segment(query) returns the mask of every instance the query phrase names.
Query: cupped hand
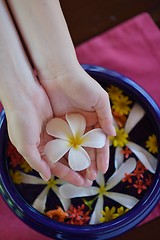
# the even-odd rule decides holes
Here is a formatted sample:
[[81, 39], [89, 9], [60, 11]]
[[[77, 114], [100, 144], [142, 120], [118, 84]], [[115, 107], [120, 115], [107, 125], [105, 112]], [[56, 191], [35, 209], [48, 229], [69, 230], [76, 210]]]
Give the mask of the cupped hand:
[[[110, 104], [107, 92], [92, 78], [80, 67], [72, 71], [61, 74], [59, 76], [52, 78], [52, 76], [46, 79], [40, 77], [40, 81], [46, 92], [50, 100], [53, 111], [55, 116], [64, 118], [66, 113], [80, 113], [86, 118], [87, 126], [87, 130], [94, 128], [100, 127], [105, 132], [106, 136], [115, 135], [115, 130], [113, 126], [112, 116], [111, 111]], [[82, 176], [91, 180], [95, 180], [98, 170], [104, 174], [107, 170], [109, 165], [109, 141], [107, 137], [105, 146], [100, 149], [87, 149], [91, 159], [91, 164], [89, 168], [85, 171], [79, 172]], [[64, 165], [60, 162], [51, 164], [51, 169], [54, 174], [58, 176], [62, 176], [61, 172]], [[64, 179], [68, 178], [72, 178], [71, 169], [65, 164], [66, 171], [64, 171], [65, 175], [63, 177]]]
[[76, 185], [81, 186], [86, 186], [90, 185], [90, 182], [77, 172], [72, 171], [67, 175], [68, 168], [61, 161], [57, 164], [60, 170], [60, 174], [57, 175], [53, 170], [51, 173], [51, 164], [46, 158], [43, 151], [44, 147], [51, 138], [46, 132], [46, 125], [49, 120], [53, 117], [53, 113], [50, 102], [47, 95], [42, 86], [38, 83], [36, 87], [33, 95], [27, 97], [24, 92], [23, 98], [13, 108], [8, 111], [6, 110], [9, 137], [11, 141], [17, 149], [18, 151], [24, 158], [32, 168], [36, 170], [45, 181], [48, 181], [50, 178], [52, 173], [69, 182]]

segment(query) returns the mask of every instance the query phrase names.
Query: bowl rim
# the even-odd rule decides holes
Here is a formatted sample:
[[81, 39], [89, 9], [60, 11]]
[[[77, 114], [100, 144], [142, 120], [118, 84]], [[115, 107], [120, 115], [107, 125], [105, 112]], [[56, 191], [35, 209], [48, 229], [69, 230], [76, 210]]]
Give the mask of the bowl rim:
[[[53, 232], [57, 234], [65, 232], [68, 234], [75, 232], [77, 234], [81, 234], [81, 236], [87, 234], [91, 234], [91, 232], [100, 236], [105, 234], [105, 239], [111, 238], [123, 233], [132, 228], [141, 222], [151, 211], [156, 205], [160, 199], [160, 163], [156, 171], [154, 179], [150, 187], [145, 195], [136, 205], [136, 206], [124, 215], [106, 223], [97, 224], [93, 225], [81, 226], [71, 225], [63, 223], [58, 222], [43, 215], [26, 202], [16, 189], [9, 175], [7, 167], [7, 162], [3, 161], [0, 165], [0, 184], [1, 194], [4, 199], [15, 214], [20, 218], [27, 224], [42, 233], [50, 237], [53, 236]], [[149, 94], [141, 87], [136, 83], [129, 78], [120, 74], [115, 71], [99, 66], [84, 64], [86, 65], [82, 65], [85, 71], [92, 75], [102, 78], [108, 77], [112, 79], [114, 83], [122, 87], [130, 93], [134, 94], [140, 101], [145, 109], [147, 105], [147, 107], [152, 114], [152, 118], [156, 124], [156, 128], [158, 133], [158, 144], [160, 144], [160, 124], [160, 110], [158, 106]], [[4, 110], [0, 113], [0, 129], [4, 134], [7, 128], [5, 115]], [[3, 136], [0, 136], [0, 144], [5, 147], [6, 140], [2, 139]], [[0, 159], [6, 159], [5, 152], [0, 151]], [[43, 221], [43, 227], [38, 228], [38, 225], [42, 223]], [[160, 151], [158, 156], [159, 162], [160, 160]], [[135, 208], [137, 209], [135, 212]]]

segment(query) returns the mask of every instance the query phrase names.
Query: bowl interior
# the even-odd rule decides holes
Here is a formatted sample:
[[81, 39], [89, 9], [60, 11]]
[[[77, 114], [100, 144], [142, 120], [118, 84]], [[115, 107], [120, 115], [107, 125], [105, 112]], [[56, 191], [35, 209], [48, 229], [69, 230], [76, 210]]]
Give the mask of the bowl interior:
[[[99, 173], [97, 178], [90, 188], [78, 188], [62, 181], [55, 176], [47, 183], [42, 180], [37, 172], [33, 170], [19, 154], [9, 141], [7, 135], [5, 116], [1, 116], [1, 143], [6, 152], [1, 153], [1, 159], [5, 157], [6, 160], [1, 167], [1, 187], [2, 194], [15, 213], [28, 224], [49, 236], [55, 231], [59, 231], [72, 233], [73, 229], [82, 234], [93, 229], [93, 232], [101, 232], [105, 229], [105, 239], [111, 236], [115, 236], [120, 233], [115, 229], [119, 228], [122, 233], [137, 224], [145, 218], [158, 202], [160, 193], [160, 182], [159, 175], [160, 165], [158, 145], [160, 144], [160, 128], [159, 124], [160, 120], [159, 108], [147, 93], [139, 86], [129, 79], [113, 71], [96, 66], [84, 65], [84, 68], [109, 94], [114, 121], [117, 133], [116, 137], [109, 137], [110, 143], [110, 164], [107, 173], [103, 175]], [[37, 227], [37, 223], [43, 225], [41, 229]]]

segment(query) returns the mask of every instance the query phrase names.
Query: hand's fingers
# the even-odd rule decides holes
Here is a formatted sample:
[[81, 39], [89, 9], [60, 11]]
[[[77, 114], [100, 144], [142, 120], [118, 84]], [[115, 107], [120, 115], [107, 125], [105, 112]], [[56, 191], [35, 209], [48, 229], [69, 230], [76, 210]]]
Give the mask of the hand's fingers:
[[106, 143], [104, 147], [96, 150], [97, 152], [97, 166], [99, 171], [103, 174], [105, 174], [108, 169], [109, 165], [109, 140], [107, 137], [106, 142]]
[[91, 160], [91, 164], [86, 170], [86, 177], [90, 180], [94, 181], [96, 179], [98, 171], [97, 167], [96, 158], [96, 150], [92, 148], [88, 148], [90, 149], [87, 149], [87, 153], [89, 154]]
[[92, 185], [92, 181], [88, 180], [90, 179], [85, 178], [79, 174], [79, 173], [72, 170], [67, 166], [60, 162], [56, 162], [58, 163], [51, 164], [51, 171], [53, 174], [61, 179], [62, 179], [72, 184], [81, 187], [79, 186], [83, 187], [87, 187]]
[[25, 147], [19, 151], [20, 153], [32, 168], [36, 170], [46, 182], [47, 181], [51, 178], [51, 171], [49, 165], [45, 160], [41, 159], [40, 153], [39, 152], [36, 146], [28, 146], [26, 147]]
[[107, 135], [111, 136], [115, 136], [116, 134], [115, 129], [113, 125], [113, 118], [112, 116], [110, 104], [108, 94], [104, 91], [100, 96], [99, 100], [95, 107], [99, 121], [99, 123], [102, 129]]

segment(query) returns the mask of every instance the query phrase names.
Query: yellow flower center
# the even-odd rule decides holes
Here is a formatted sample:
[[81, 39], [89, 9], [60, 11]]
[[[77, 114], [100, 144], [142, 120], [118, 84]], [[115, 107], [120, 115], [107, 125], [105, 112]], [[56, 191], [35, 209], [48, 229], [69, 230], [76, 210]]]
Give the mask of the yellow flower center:
[[99, 191], [99, 195], [104, 195], [107, 191], [106, 192], [106, 187], [104, 186], [100, 186]]
[[128, 135], [124, 130], [124, 128], [120, 128], [122, 129], [116, 129], [116, 136], [111, 136], [110, 139], [111, 140], [114, 147], [119, 147], [117, 146], [121, 147], [124, 147], [128, 142]]
[[82, 144], [83, 142], [82, 138], [77, 134], [76, 136], [70, 136], [69, 139], [69, 145], [72, 147], [76, 148]]
[[47, 183], [48, 187], [51, 188], [57, 185], [57, 181], [55, 179], [51, 178]]

